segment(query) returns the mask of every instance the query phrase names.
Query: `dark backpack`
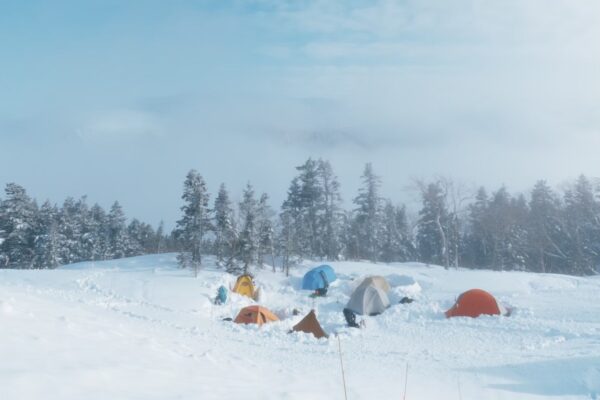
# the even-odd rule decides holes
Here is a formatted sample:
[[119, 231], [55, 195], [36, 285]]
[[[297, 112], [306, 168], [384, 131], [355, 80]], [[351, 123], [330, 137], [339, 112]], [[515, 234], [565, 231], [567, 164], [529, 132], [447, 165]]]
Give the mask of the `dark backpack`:
[[344, 316], [349, 327], [360, 328], [359, 324], [357, 324], [356, 320], [356, 316], [354, 312], [348, 308], [344, 308], [343, 311]]

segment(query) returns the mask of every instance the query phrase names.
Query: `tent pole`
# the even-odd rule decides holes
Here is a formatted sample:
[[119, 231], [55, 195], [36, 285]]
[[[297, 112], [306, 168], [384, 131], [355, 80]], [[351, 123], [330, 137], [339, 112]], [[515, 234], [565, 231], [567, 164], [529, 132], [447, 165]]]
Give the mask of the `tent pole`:
[[343, 381], [344, 395], [345, 400], [347, 400], [347, 392], [346, 388], [345, 375], [343, 365], [341, 348], [341, 344], [339, 335], [337, 335], [338, 343], [338, 348], [339, 352], [341, 369]]
[[405, 378], [405, 385], [404, 389], [403, 400], [406, 400], [407, 385], [408, 377], [408, 372], [409, 366], [408, 361], [406, 365]]

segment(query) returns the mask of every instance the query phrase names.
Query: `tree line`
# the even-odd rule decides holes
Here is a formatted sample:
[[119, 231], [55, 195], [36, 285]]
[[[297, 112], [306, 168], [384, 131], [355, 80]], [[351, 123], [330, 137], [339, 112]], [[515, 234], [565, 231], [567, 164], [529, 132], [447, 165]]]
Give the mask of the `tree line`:
[[373, 171], [371, 164], [367, 164], [362, 179], [363, 185], [354, 201], [356, 209], [349, 211], [343, 209], [339, 181], [328, 161], [308, 159], [303, 165], [296, 167], [297, 174], [291, 182], [285, 199], [278, 214], [269, 204], [269, 196], [265, 193], [258, 196], [250, 182], [245, 186], [240, 203], [233, 204], [226, 186], [221, 184], [218, 194], [212, 203], [203, 177], [196, 170], [191, 170], [186, 176], [182, 198], [184, 202], [182, 218], [178, 221], [173, 236], [182, 250], [177, 258], [182, 266], [192, 268], [197, 271], [201, 264], [203, 254], [215, 254], [218, 264], [235, 273], [248, 271], [251, 266], [269, 264], [275, 269], [276, 259], [281, 260], [278, 264], [286, 271], [303, 259], [367, 259], [387, 262], [413, 260], [416, 254], [410, 227], [407, 220], [405, 207], [394, 205], [390, 199], [385, 201], [379, 197], [380, 179]]
[[560, 192], [554, 190], [543, 180], [538, 181], [527, 194], [512, 195], [504, 186], [490, 193], [483, 187], [473, 191], [445, 178], [415, 182], [413, 190], [419, 195], [421, 204], [417, 214], [408, 214], [406, 206], [381, 196], [381, 180], [369, 162], [364, 166], [360, 187], [348, 208], [343, 206], [339, 181], [329, 161], [310, 158], [298, 167], [288, 187], [285, 199], [278, 210], [271, 207], [267, 193], [258, 194], [249, 182], [243, 190], [240, 202], [233, 202], [226, 186], [222, 183], [213, 201], [201, 174], [194, 170], [189, 171], [183, 185], [181, 216], [172, 232], [165, 235], [162, 224], [156, 229], [135, 219], [128, 223], [119, 202], [115, 202], [107, 213], [97, 204], [89, 207], [85, 196], [78, 200], [68, 197], [60, 207], [47, 201], [40, 208], [21, 186], [11, 183], [6, 186], [4, 200], [0, 199], [0, 267], [17, 268], [50, 268], [79, 261], [102, 260], [158, 252], [177, 251], [180, 265], [198, 271], [206, 254], [215, 255], [218, 265], [233, 273], [246, 272], [253, 267], [276, 266], [287, 272], [303, 259], [322, 260], [368, 260], [374, 262], [397, 262], [416, 261], [443, 266], [560, 273], [586, 275], [598, 273], [600, 263], [600, 186], [582, 175]]
[[47, 201], [39, 207], [35, 200], [30, 198], [23, 187], [14, 183], [8, 183], [5, 189], [5, 198], [0, 200], [0, 268], [37, 269], [50, 269], [61, 265], [84, 261], [96, 261], [119, 258], [163, 251], [173, 245], [169, 237], [164, 234], [162, 223], [156, 230], [150, 225], [134, 218], [128, 225], [122, 207], [115, 201], [107, 213], [98, 203], [90, 207], [85, 196], [77, 200], [69, 196], [60, 207]]
[[247, 184], [240, 202], [234, 206], [224, 183], [212, 204], [203, 178], [195, 169], [189, 172], [184, 183], [182, 215], [173, 234], [181, 249], [179, 260], [182, 266], [198, 269], [202, 261], [202, 254], [215, 254], [219, 264], [231, 272], [247, 271], [250, 266], [270, 264], [275, 268], [275, 258], [280, 259], [279, 266], [286, 271], [303, 259], [324, 260], [368, 260], [374, 262], [398, 262], [415, 261], [443, 266], [560, 273], [579, 275], [597, 274], [600, 264], [600, 187], [582, 175], [561, 193], [555, 192], [543, 179], [537, 182], [527, 198], [524, 194], [513, 195], [503, 186], [489, 194], [484, 187], [471, 191], [449, 179], [440, 178], [429, 182], [417, 181], [414, 186], [422, 201], [419, 213], [410, 219], [405, 206], [380, 196], [381, 179], [374, 171], [371, 163], [366, 163], [361, 179], [361, 185], [348, 210], [343, 208], [339, 181], [328, 161], [309, 159], [297, 168], [278, 213], [269, 206], [267, 193], [257, 196], [251, 184]]

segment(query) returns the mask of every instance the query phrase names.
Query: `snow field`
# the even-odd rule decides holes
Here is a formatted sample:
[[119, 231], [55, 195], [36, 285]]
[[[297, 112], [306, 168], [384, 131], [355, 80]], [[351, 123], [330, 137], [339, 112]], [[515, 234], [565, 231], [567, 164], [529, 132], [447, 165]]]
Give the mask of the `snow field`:
[[[586, 399], [600, 391], [600, 306], [597, 301], [600, 279], [512, 272], [453, 270], [413, 263], [388, 265], [351, 262], [331, 262], [338, 275], [327, 297], [314, 300], [300, 289], [302, 276], [314, 263], [294, 270], [289, 278], [268, 268], [257, 271], [255, 279], [262, 292], [260, 302], [283, 320], [260, 327], [226, 322], [223, 318], [234, 318], [242, 307], [255, 303], [250, 299], [230, 293], [227, 304], [217, 307], [211, 303], [220, 284], [231, 288], [236, 278], [216, 268], [209, 258], [197, 279], [188, 271], [177, 268], [174, 255], [156, 255], [94, 263], [79, 263], [52, 271], [0, 270], [0, 399], [343, 399], [337, 338], [317, 339], [305, 333], [287, 333], [314, 305], [324, 331], [340, 335], [349, 399], [402, 399], [407, 362], [409, 367], [407, 399], [459, 398], [459, 389], [463, 399]], [[392, 306], [382, 315], [365, 318], [367, 329], [347, 329], [341, 310], [361, 278], [370, 274], [382, 275], [390, 281]], [[514, 309], [512, 317], [444, 318], [443, 313], [460, 293], [474, 287], [483, 288]], [[398, 304], [398, 300], [407, 295], [416, 299], [413, 304]], [[293, 309], [301, 309], [301, 315], [293, 316]]]

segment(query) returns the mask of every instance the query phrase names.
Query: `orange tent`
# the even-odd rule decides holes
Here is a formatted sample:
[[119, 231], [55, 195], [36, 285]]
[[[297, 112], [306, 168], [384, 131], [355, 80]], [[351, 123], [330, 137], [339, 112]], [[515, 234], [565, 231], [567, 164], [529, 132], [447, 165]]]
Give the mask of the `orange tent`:
[[260, 306], [255, 305], [253, 306], [249, 306], [242, 309], [237, 316], [234, 321], [235, 323], [248, 324], [254, 324], [263, 325], [261, 324], [280, 320], [272, 312], [265, 308]]
[[477, 317], [481, 315], [502, 315], [501, 308], [494, 297], [489, 293], [480, 289], [471, 289], [461, 294], [458, 298], [454, 306], [445, 312], [447, 318], [460, 316]]
[[324, 337], [328, 337], [328, 335], [324, 332], [317, 319], [314, 310], [311, 310], [301, 321], [292, 328], [292, 331], [299, 331], [307, 333], [311, 333], [318, 339]]

